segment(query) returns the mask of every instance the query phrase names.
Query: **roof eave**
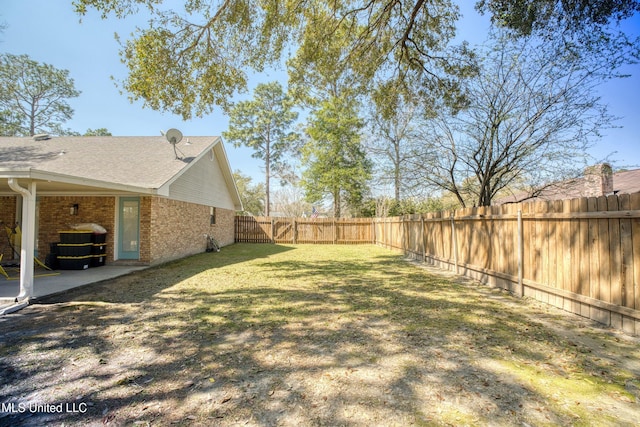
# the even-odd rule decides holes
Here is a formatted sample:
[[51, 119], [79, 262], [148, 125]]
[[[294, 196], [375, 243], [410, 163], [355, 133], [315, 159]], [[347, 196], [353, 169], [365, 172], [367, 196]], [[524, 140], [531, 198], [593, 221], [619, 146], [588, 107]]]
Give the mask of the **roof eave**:
[[150, 188], [124, 184], [109, 182], [74, 176], [32, 169], [0, 169], [0, 178], [9, 178], [39, 180], [67, 184], [92, 187], [114, 191], [131, 192], [145, 194], [157, 194], [158, 190], [154, 188]]
[[221, 137], [218, 137], [217, 142], [218, 142], [213, 148], [216, 158], [222, 157], [224, 161], [224, 167], [221, 168], [224, 177], [228, 188], [230, 189], [231, 194], [234, 204], [235, 209], [238, 211], [242, 211], [243, 207], [242, 203], [233, 175], [228, 159], [225, 148]]

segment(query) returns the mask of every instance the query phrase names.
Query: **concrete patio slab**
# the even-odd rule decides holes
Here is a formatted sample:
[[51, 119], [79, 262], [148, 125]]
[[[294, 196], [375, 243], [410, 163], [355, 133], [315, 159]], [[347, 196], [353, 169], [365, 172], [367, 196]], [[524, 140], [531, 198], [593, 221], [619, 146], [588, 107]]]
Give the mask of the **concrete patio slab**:
[[[56, 270], [57, 275], [38, 277], [34, 278], [34, 299], [59, 293], [74, 288], [110, 279], [144, 269], [149, 266], [129, 265], [107, 265], [102, 267], [91, 268], [84, 270]], [[11, 313], [16, 308], [22, 308], [14, 301], [19, 292], [20, 284], [19, 280], [7, 280], [0, 276], [0, 315]]]

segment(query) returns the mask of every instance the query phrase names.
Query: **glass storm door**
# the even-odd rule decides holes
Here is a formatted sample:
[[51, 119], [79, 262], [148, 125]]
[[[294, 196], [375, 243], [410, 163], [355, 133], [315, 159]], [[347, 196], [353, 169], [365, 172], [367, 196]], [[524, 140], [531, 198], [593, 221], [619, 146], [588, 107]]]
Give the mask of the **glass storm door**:
[[138, 260], [140, 255], [139, 247], [140, 217], [140, 200], [136, 197], [128, 197], [124, 198], [120, 198], [119, 205], [119, 220], [118, 259], [133, 259]]

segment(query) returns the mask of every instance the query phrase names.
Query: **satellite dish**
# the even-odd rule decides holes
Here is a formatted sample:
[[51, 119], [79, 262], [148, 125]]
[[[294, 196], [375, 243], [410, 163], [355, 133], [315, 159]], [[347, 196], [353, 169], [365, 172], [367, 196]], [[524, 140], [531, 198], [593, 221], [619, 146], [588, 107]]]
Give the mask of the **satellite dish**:
[[172, 128], [168, 130], [167, 131], [165, 135], [165, 136], [169, 143], [173, 145], [177, 144], [178, 143], [182, 140], [183, 136], [181, 132], [178, 129]]

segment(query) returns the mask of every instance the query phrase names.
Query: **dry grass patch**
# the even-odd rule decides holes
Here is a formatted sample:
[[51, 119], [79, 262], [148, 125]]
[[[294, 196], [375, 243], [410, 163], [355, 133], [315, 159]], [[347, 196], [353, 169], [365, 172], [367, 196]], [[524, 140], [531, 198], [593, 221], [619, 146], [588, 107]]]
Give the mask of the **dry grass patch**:
[[0, 424], [131, 425], [248, 425], [262, 426], [481, 425], [634, 425], [640, 417], [640, 340], [594, 326], [589, 322], [551, 308], [410, 263], [395, 254], [375, 246], [297, 246], [237, 244], [214, 254], [203, 254], [74, 291], [0, 319], [0, 402], [86, 404], [86, 413], [46, 413], [0, 414]]

